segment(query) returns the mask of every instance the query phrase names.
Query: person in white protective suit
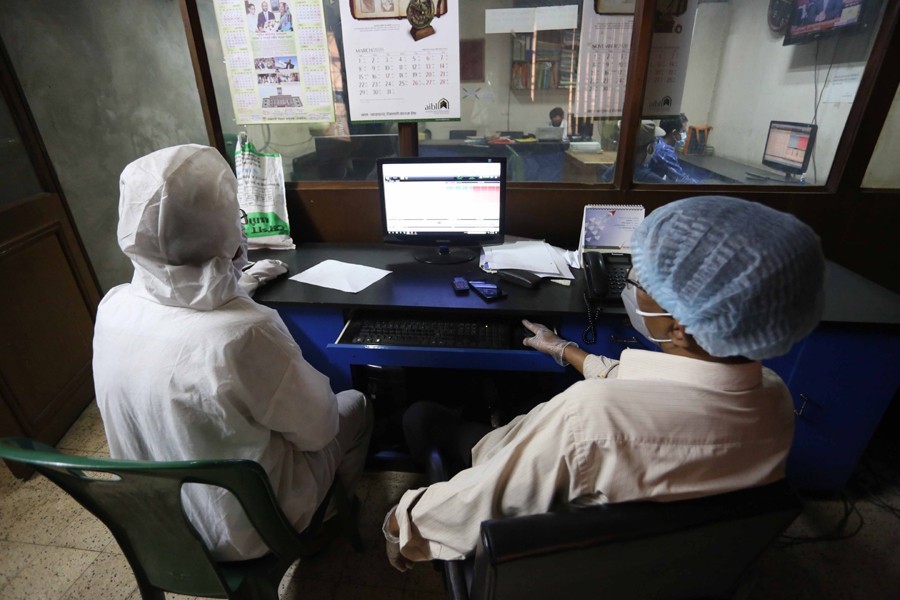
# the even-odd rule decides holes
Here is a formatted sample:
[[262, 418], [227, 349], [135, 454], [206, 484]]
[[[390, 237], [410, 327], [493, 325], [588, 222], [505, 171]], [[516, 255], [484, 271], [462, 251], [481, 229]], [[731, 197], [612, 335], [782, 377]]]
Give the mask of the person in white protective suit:
[[[236, 193], [237, 181], [228, 164], [215, 149], [197, 145], [184, 145], [158, 150], [127, 165], [120, 178], [118, 244], [135, 266], [132, 282], [110, 289], [99, 305], [95, 327], [93, 368], [96, 393], [112, 458], [169, 461], [173, 460], [243, 458], [258, 461], [268, 474], [281, 507], [298, 531], [306, 527], [337, 474], [351, 492], [363, 468], [372, 427], [372, 409], [366, 397], [355, 389], [334, 394], [326, 377], [308, 364], [277, 312], [254, 302], [238, 283], [247, 256]], [[263, 555], [268, 550], [250, 525], [233, 496], [220, 488], [191, 484], [186, 491], [188, 515], [218, 560], [241, 560]]]

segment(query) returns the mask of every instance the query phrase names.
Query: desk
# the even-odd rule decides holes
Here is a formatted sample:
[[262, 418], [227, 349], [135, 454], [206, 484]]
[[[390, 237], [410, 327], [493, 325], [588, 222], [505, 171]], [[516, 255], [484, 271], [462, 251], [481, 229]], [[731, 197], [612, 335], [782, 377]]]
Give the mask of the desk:
[[[586, 325], [583, 278], [575, 277], [571, 288], [548, 282], [538, 289], [517, 287], [479, 269], [475, 260], [462, 265], [427, 265], [414, 260], [415, 248], [397, 245], [305, 244], [293, 252], [261, 251], [253, 252], [254, 259], [268, 257], [283, 260], [289, 265], [289, 274], [295, 274], [328, 259], [391, 270], [391, 274], [356, 294], [309, 285], [282, 278], [260, 289], [255, 298], [279, 311], [307, 358], [318, 369], [330, 377], [336, 390], [352, 387], [351, 365], [378, 364], [385, 366], [444, 367], [451, 365], [463, 369], [564, 372], [552, 359], [531, 350], [480, 350], [448, 348], [389, 349], [334, 344], [352, 310], [391, 310], [408, 315], [416, 312], [475, 313], [515, 318], [528, 317], [557, 325], [561, 335], [577, 341]], [[500, 282], [509, 297], [488, 305], [474, 293], [462, 296], [455, 295], [450, 284], [454, 276]], [[633, 339], [624, 329], [630, 329], [622, 307], [612, 307], [623, 330], [616, 339]], [[604, 342], [597, 347], [616, 357], [626, 345], [620, 344], [609, 345]]]
[[[765, 170], [757, 166], [752, 166], [716, 156], [698, 155], [684, 155], [679, 153], [677, 156], [684, 170], [692, 177], [702, 182], [711, 180], [734, 184], [773, 186], [780, 185], [802, 185], [795, 182], [784, 181], [784, 175], [773, 171]], [[747, 172], [770, 178], [764, 180], [747, 178]]]
[[[369, 365], [547, 372], [550, 376], [571, 377], [574, 371], [559, 368], [550, 357], [528, 350], [467, 350], [448, 348], [374, 348], [334, 344], [353, 310], [377, 309], [403, 312], [486, 313], [516, 318], [532, 317], [556, 324], [562, 337], [575, 341], [588, 352], [617, 357], [625, 347], [643, 347], [620, 306], [606, 306], [597, 323], [597, 344], [584, 345], [581, 335], [585, 325], [582, 277], [577, 272], [570, 288], [547, 282], [535, 291], [503, 283], [509, 297], [488, 305], [475, 295], [455, 296], [449, 283], [454, 275], [496, 280], [480, 271], [475, 262], [455, 266], [425, 265], [414, 261], [412, 248], [386, 245], [303, 244], [295, 251], [253, 251], [251, 259], [277, 258], [288, 263], [290, 276], [328, 259], [389, 269], [392, 273], [356, 295], [304, 284], [282, 278], [259, 289], [254, 299], [278, 310], [310, 364], [330, 377], [334, 390], [352, 388], [351, 365]], [[844, 486], [900, 384], [900, 297], [831, 262], [828, 266], [825, 315], [821, 325], [786, 355], [764, 362], [784, 379], [792, 393], [797, 414], [795, 440], [788, 461], [788, 477], [799, 489], [836, 490]]]
[[569, 150], [565, 152], [564, 177], [566, 182], [598, 183], [600, 175], [615, 164], [617, 153], [608, 151], [597, 153], [582, 153]]
[[419, 142], [419, 155], [425, 157], [480, 156], [490, 156], [507, 157], [507, 177], [509, 181], [561, 181], [563, 170], [563, 154], [569, 146], [568, 142], [524, 142], [505, 144], [474, 143], [463, 140], [427, 140]]

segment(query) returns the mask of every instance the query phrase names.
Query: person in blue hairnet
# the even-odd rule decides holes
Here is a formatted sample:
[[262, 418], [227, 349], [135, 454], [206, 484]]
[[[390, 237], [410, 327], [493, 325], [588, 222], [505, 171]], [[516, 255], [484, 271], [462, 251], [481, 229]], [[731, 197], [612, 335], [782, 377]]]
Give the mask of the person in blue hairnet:
[[[584, 379], [500, 428], [479, 431], [439, 406], [418, 402], [404, 415], [411, 451], [422, 457], [437, 445], [450, 463], [464, 467], [448, 481], [405, 492], [383, 521], [389, 560], [402, 571], [416, 561], [461, 559], [474, 550], [482, 520], [546, 512], [561, 504], [615, 503], [651, 498], [660, 501], [674, 501], [759, 486], [782, 479], [794, 429], [793, 400], [783, 380], [759, 361], [784, 354], [818, 325], [823, 309], [824, 260], [817, 234], [793, 216], [759, 204], [729, 197], [713, 196], [682, 199], [652, 211], [632, 235], [633, 265], [622, 298], [631, 323], [653, 349], [625, 349], [618, 359], [590, 354], [538, 323], [523, 322], [535, 334], [522, 342], [583, 373]], [[465, 447], [465, 439], [478, 442]]]

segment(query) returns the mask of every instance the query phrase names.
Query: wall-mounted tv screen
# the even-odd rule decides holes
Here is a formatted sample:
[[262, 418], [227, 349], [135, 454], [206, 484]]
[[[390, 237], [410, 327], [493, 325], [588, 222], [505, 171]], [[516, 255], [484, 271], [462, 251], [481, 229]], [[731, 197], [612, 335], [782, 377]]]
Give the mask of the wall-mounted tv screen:
[[785, 36], [783, 44], [788, 45], [808, 42], [823, 36], [838, 32], [855, 30], [861, 23], [867, 7], [873, 0], [795, 0], [794, 6]]

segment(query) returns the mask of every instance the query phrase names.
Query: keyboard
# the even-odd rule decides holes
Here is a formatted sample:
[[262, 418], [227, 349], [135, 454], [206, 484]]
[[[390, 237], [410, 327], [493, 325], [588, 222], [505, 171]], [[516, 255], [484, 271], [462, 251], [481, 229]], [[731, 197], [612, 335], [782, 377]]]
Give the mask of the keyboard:
[[522, 338], [532, 335], [521, 324], [520, 319], [484, 318], [471, 318], [453, 319], [425, 316], [414, 316], [410, 317], [385, 315], [352, 317], [337, 343], [345, 344], [447, 348], [500, 349], [531, 350], [522, 344]]

